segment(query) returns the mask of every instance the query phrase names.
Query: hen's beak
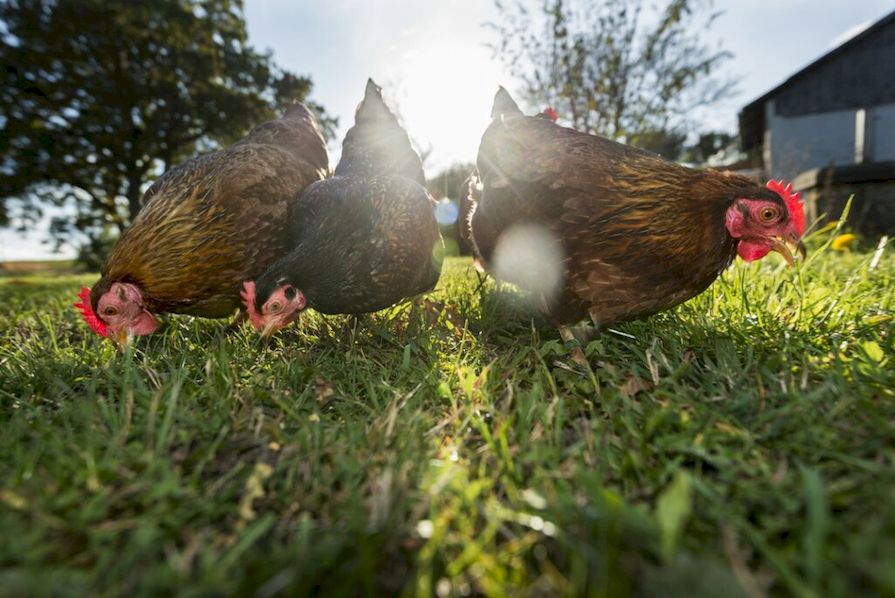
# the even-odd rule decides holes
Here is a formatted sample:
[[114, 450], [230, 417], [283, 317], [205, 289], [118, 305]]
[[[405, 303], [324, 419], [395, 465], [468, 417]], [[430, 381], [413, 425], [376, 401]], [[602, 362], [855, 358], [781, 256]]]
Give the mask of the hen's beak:
[[125, 326], [118, 329], [119, 330], [112, 331], [109, 337], [115, 346], [119, 351], [124, 351], [125, 348], [129, 340], [130, 336]]
[[265, 324], [260, 333], [261, 339], [266, 342], [270, 337], [275, 332], [280, 328], [279, 323], [275, 320], [271, 319]]
[[800, 239], [794, 238], [787, 240], [779, 236], [775, 236], [771, 238], [772, 245], [771, 249], [781, 254], [791, 267], [796, 263], [790, 246], [794, 247], [798, 252], [803, 262], [807, 255], [807, 251], [804, 245]]

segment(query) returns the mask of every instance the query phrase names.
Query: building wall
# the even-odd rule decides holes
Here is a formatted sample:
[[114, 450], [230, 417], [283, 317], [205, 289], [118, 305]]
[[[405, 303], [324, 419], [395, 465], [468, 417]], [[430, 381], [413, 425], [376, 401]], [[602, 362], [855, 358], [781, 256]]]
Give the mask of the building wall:
[[895, 104], [888, 104], [890, 105], [878, 106], [873, 109], [871, 118], [873, 123], [873, 148], [872, 152], [874, 161], [895, 161]]
[[794, 117], [781, 117], [775, 113], [773, 103], [769, 101], [767, 110], [770, 144], [770, 155], [766, 157], [765, 163], [772, 178], [790, 180], [803, 171], [832, 164], [850, 164], [854, 162], [855, 122], [856, 110], [845, 110]]
[[[809, 115], [833, 115], [832, 127], [840, 128], [847, 117], [840, 113], [860, 110], [866, 107], [895, 105], [895, 11], [885, 16], [865, 31], [855, 36], [812, 63], [763, 96], [744, 107], [739, 116], [740, 132], [743, 150], [754, 160], [760, 151], [763, 155], [765, 168], [770, 169], [768, 157], [771, 152], [767, 145], [768, 135], [772, 128], [771, 115], [765, 110], [772, 100], [776, 116], [796, 120]], [[820, 120], [810, 120], [781, 125], [798, 130], [824, 122]], [[895, 142], [890, 136], [879, 140], [884, 148]], [[824, 132], [826, 142], [833, 141], [832, 137], [836, 131]], [[820, 157], [828, 157], [824, 149], [819, 148]], [[888, 130], [893, 131], [889, 120]], [[882, 120], [890, 119], [889, 115]]]
[[[879, 106], [866, 110], [863, 120], [858, 117], [858, 110], [840, 110], [808, 115], [788, 117], [777, 115], [773, 101], [767, 104], [767, 116], [768, 130], [766, 134], [765, 164], [772, 178], [790, 180], [800, 173], [815, 168], [875, 161], [895, 161], [895, 104]], [[864, 147], [863, 156], [855, 142], [863, 137]], [[863, 125], [862, 132], [856, 129]]]

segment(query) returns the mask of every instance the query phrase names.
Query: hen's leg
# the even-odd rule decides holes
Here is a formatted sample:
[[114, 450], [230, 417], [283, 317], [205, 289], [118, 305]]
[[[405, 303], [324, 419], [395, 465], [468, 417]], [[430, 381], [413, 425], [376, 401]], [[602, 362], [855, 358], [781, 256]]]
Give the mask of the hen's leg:
[[579, 342], [575, 337], [570, 327], [566, 326], [560, 326], [558, 329], [565, 346], [570, 352], [570, 356], [573, 362], [579, 366], [586, 369], [588, 365], [586, 357], [581, 347]]

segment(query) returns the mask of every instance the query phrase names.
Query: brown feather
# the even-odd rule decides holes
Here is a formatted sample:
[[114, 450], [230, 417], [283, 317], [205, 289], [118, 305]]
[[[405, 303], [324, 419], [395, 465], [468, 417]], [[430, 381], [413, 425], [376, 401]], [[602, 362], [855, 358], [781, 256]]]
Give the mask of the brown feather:
[[94, 307], [100, 296], [116, 281], [133, 282], [142, 289], [146, 306], [150, 311], [182, 313], [207, 317], [226, 317], [240, 305], [239, 291], [244, 280], [253, 278], [290, 248], [286, 217], [288, 208], [308, 185], [324, 177], [328, 169], [326, 149], [315, 120], [303, 105], [296, 103], [283, 118], [260, 124], [245, 138], [226, 149], [192, 159], [168, 171], [153, 184], [144, 196], [144, 207], [114, 247], [91, 294]]
[[710, 170], [697, 170], [670, 163], [653, 154], [555, 124], [546, 119], [525, 116], [511, 108], [497, 113], [482, 138], [476, 167], [482, 182], [481, 197], [472, 201], [469, 230], [478, 256], [493, 273], [491, 258], [502, 234], [517, 224], [532, 223], [545, 227], [561, 244], [564, 255], [561, 293], [544, 307], [557, 324], [573, 323], [591, 315], [602, 325], [649, 315], [672, 307], [704, 291], [731, 262], [735, 254], [735, 243], [724, 228], [724, 212], [737, 196], [759, 197], [779, 202], [777, 196], [746, 177]]

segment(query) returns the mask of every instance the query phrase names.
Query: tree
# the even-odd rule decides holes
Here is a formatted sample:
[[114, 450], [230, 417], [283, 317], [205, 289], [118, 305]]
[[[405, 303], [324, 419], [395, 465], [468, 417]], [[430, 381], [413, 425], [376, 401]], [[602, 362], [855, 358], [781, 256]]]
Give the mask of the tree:
[[[711, 0], [660, 0], [654, 12], [645, 12], [643, 0], [543, 0], [531, 10], [519, 0], [495, 0], [499, 21], [487, 24], [497, 33], [498, 41], [491, 46], [495, 54], [523, 84], [524, 97], [533, 105], [555, 107], [563, 120], [570, 122], [576, 129], [630, 142], [672, 142], [687, 123], [687, 118], [694, 109], [718, 101], [732, 92], [734, 80], [712, 76], [732, 56], [724, 51], [711, 49], [701, 41], [696, 31], [705, 32], [719, 14], [711, 11]], [[671, 137], [660, 139], [662, 132], [670, 133]]]
[[683, 132], [672, 130], [647, 130], [629, 135], [626, 140], [630, 144], [660, 155], [666, 159], [672, 161], [676, 161], [681, 157], [684, 152], [687, 135]]
[[[268, 54], [255, 51], [249, 44], [240, 0], [156, 0], [147, 3], [128, 0], [0, 0], [0, 54], [4, 66], [0, 113], [0, 224], [10, 223], [11, 200], [18, 200], [28, 215], [44, 205], [64, 206], [71, 216], [57, 218], [50, 228], [58, 244], [75, 229], [85, 232], [94, 246], [123, 230], [139, 210], [143, 192], [153, 177], [200, 151], [207, 151], [236, 140], [255, 124], [271, 117], [295, 98], [305, 100], [312, 88], [311, 79], [280, 70]], [[312, 105], [332, 128], [319, 106]]]
[[687, 147], [684, 156], [684, 160], [698, 164], [709, 164], [713, 158], [718, 156], [729, 157], [728, 154], [733, 154], [734, 158], [739, 153], [737, 150], [738, 136], [722, 131], [710, 131], [701, 134], [693, 145]]

